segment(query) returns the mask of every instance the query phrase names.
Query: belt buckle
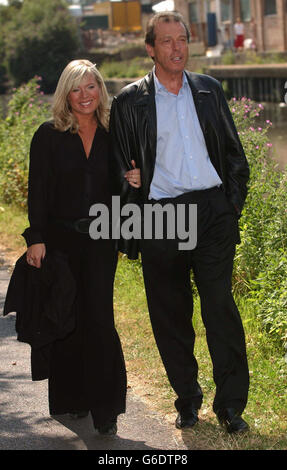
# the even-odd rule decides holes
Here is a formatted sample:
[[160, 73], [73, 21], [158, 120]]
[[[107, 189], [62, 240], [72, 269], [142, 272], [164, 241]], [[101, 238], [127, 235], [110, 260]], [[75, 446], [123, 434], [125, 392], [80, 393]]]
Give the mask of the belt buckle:
[[75, 230], [79, 232], [80, 233], [86, 234], [89, 233], [89, 227], [91, 222], [89, 219], [83, 218], [75, 221], [74, 224]]

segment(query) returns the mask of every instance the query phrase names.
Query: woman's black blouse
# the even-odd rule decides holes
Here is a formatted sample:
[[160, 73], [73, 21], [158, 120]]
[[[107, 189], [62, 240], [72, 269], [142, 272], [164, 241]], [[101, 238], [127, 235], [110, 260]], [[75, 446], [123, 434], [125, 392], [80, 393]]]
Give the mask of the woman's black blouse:
[[108, 133], [102, 128], [98, 127], [95, 134], [89, 157], [87, 158], [80, 136], [69, 131], [61, 132], [55, 129], [52, 122], [44, 122], [35, 133], [31, 142], [30, 155], [28, 201], [28, 214], [30, 225], [23, 234], [28, 246], [35, 243], [45, 242], [45, 232], [49, 222], [53, 219], [75, 220], [89, 216], [89, 208], [96, 203], [102, 203], [111, 206], [111, 193], [109, 187], [108, 160], [109, 156], [109, 146]]

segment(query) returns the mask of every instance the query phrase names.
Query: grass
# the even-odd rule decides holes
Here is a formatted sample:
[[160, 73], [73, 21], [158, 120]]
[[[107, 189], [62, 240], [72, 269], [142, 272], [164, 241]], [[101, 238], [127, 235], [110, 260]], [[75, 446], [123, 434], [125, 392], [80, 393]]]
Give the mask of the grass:
[[12, 207], [0, 201], [0, 224], [1, 244], [4, 249], [5, 247], [5, 256], [13, 263], [17, 258], [21, 254], [25, 251], [25, 243], [23, 238], [21, 234], [28, 225], [27, 215], [22, 210], [15, 207]]
[[244, 51], [244, 53], [239, 55], [235, 53], [231, 50], [227, 50], [221, 57], [221, 63], [224, 65], [233, 65], [238, 63], [238, 58], [240, 58], [240, 63], [253, 65], [256, 64], [275, 64], [286, 63], [286, 59], [285, 54], [275, 53], [261, 54], [251, 50]]
[[[287, 448], [287, 366], [282, 355], [269, 340], [268, 335], [263, 332], [244, 299], [237, 299], [245, 328], [250, 372], [250, 387], [249, 402], [244, 415], [251, 428], [251, 432], [244, 436], [237, 437], [227, 436], [219, 427], [212, 411], [212, 403], [215, 390], [212, 375], [212, 366], [206, 342], [204, 325], [201, 320], [199, 302], [197, 297], [195, 303], [194, 324], [196, 335], [195, 353], [199, 366], [199, 381], [204, 393], [204, 399], [200, 414], [201, 419], [197, 429], [182, 436], [190, 449], [230, 450], [265, 450], [272, 449], [281, 450]], [[149, 319], [140, 264], [120, 255], [115, 284], [115, 315], [118, 331], [122, 340], [127, 366], [130, 386], [139, 394], [146, 403], [157, 411], [173, 424], [175, 417], [175, 411], [173, 404], [175, 396], [168, 382], [155, 344]]]
[[[200, 422], [195, 429], [187, 432], [175, 431], [183, 440], [189, 449], [214, 450], [280, 450], [287, 449], [287, 367], [282, 351], [277, 350], [270, 340], [267, 333], [261, 330], [260, 326], [248, 303], [244, 298], [237, 299], [245, 329], [251, 380], [249, 400], [244, 416], [252, 429], [247, 435], [234, 437], [227, 435], [218, 425], [212, 410], [212, 404], [214, 393], [214, 385], [212, 377], [212, 367], [206, 343], [205, 332], [201, 319], [198, 299], [195, 298], [194, 326], [197, 334], [196, 339], [195, 352], [199, 365], [199, 380], [204, 393], [203, 405], [200, 411]], [[165, 417], [173, 429], [176, 414], [173, 404], [176, 397], [169, 384], [156, 347], [150, 324], [140, 263], [128, 260], [125, 256], [120, 255], [116, 276], [114, 299], [116, 324], [122, 343], [127, 366], [129, 387], [150, 407]], [[20, 235], [27, 225], [27, 216], [21, 211], [0, 203], [0, 229], [2, 244], [10, 249], [5, 253], [12, 262], [25, 250], [24, 242]]]
[[100, 71], [105, 79], [112, 78], [134, 78], [141, 77], [147, 74], [151, 69], [153, 65], [150, 58], [142, 58], [140, 57], [129, 60], [119, 61], [108, 61], [103, 63], [100, 67]]

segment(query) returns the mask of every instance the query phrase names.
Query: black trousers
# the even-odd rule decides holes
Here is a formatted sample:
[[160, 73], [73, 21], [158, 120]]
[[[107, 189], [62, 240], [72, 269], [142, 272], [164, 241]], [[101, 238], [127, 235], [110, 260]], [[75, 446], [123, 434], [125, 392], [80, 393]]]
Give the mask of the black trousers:
[[126, 374], [124, 358], [119, 337], [115, 327], [113, 311], [113, 288], [114, 278], [117, 262], [117, 254], [114, 241], [110, 240], [92, 240], [88, 234], [82, 234], [52, 226], [47, 236], [47, 250], [60, 250], [67, 255], [71, 271], [76, 281], [77, 287], [77, 295], [74, 305], [74, 311], [76, 322], [76, 326], [73, 332], [65, 338], [55, 342], [52, 346], [49, 382], [49, 408], [51, 414], [60, 414], [90, 410], [96, 427], [104, 425], [108, 421], [116, 419], [118, 415], [125, 412], [126, 400]]
[[242, 412], [247, 402], [249, 378], [244, 332], [240, 316], [232, 295], [232, 272], [236, 243], [240, 243], [237, 214], [220, 188], [186, 193], [176, 198], [157, 201], [160, 205], [172, 204], [177, 212], [178, 204], [184, 204], [188, 215], [188, 204], [197, 204], [197, 245], [193, 250], [179, 250], [178, 239], [145, 239], [141, 241], [141, 249], [143, 272], [148, 304], [152, 326], [158, 348], [170, 382], [178, 397], [175, 404], [178, 411], [189, 405], [200, 408], [203, 396], [198, 380], [198, 366], [194, 353], [195, 333], [192, 325], [193, 299], [190, 275], [192, 270], [200, 298], [202, 319], [206, 329], [207, 342], [213, 365], [213, 373], [216, 389], [213, 407], [215, 412], [224, 407], [232, 407]]

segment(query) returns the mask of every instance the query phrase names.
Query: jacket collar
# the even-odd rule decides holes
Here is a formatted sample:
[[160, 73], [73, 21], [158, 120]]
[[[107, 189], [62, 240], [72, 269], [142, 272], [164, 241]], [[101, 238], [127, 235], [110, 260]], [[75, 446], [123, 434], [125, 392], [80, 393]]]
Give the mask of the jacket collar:
[[[137, 83], [139, 83], [134, 103], [135, 106], [142, 106], [147, 107], [148, 117], [148, 131], [150, 146], [154, 151], [154, 161], [155, 159], [157, 132], [156, 110], [155, 99], [155, 87], [153, 73], [152, 71]], [[184, 71], [186, 77], [192, 93], [200, 125], [204, 134], [205, 134], [206, 106], [203, 106], [211, 92], [206, 87], [205, 89], [202, 81], [196, 73]]]
[[[154, 99], [155, 99], [155, 87], [153, 73], [151, 70], [141, 81], [140, 80], [135, 101], [135, 105], [141, 106], [146, 105], [151, 106], [151, 109], [154, 108], [152, 114], [156, 114]], [[186, 77], [189, 85], [191, 89], [197, 112], [200, 120], [201, 109], [200, 104], [203, 102], [201, 101], [206, 99], [211, 92], [208, 89], [204, 88], [203, 82], [199, 78], [198, 74], [187, 71], [183, 71]]]
[[211, 93], [210, 89], [206, 87], [204, 82], [201, 78], [201, 76], [193, 72], [185, 71], [188, 82], [191, 89], [197, 114], [201, 128], [205, 135], [205, 130], [206, 122], [208, 114], [206, 111], [208, 108], [208, 100]]

